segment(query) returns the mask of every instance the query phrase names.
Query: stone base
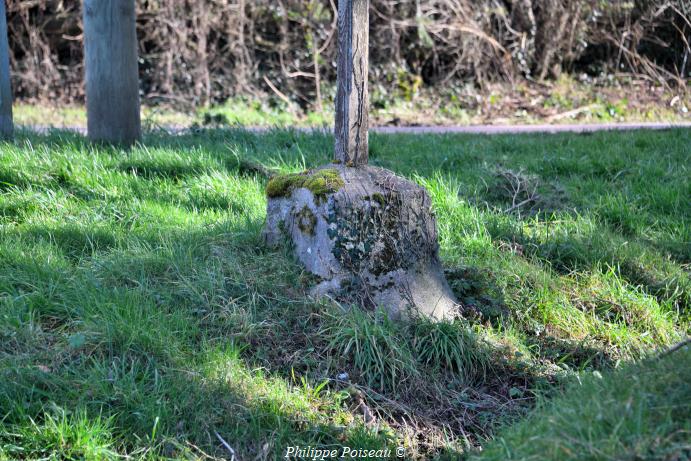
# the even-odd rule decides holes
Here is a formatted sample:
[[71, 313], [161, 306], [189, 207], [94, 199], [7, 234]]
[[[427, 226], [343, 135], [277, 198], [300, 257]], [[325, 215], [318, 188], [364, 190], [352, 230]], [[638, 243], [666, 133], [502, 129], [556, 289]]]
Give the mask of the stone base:
[[328, 165], [303, 174], [274, 178], [267, 189], [269, 198], [264, 236], [268, 245], [275, 246], [287, 240], [292, 243], [297, 257], [307, 270], [323, 280], [311, 291], [315, 297], [327, 296], [344, 303], [354, 303], [367, 308], [384, 307], [392, 318], [421, 314], [439, 319], [453, 317], [459, 313], [459, 307], [445, 279], [439, 260], [435, 217], [431, 213], [431, 201], [425, 189], [386, 170], [370, 166], [352, 168], [339, 165]]

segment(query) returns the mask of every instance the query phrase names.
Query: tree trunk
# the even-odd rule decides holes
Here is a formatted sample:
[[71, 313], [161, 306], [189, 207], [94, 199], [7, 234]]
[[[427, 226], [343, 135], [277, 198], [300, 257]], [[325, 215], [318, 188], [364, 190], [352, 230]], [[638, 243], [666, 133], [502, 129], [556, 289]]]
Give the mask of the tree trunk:
[[335, 128], [335, 161], [349, 166], [365, 165], [368, 161], [368, 111], [369, 107], [368, 86], [369, 17], [369, 0], [338, 0], [338, 40], [339, 44], [337, 78], [337, 86]]
[[8, 36], [5, 4], [4, 0], [0, 0], [0, 137], [7, 139], [12, 137], [13, 133], [12, 100], [12, 94], [10, 76], [9, 57]]
[[135, 26], [135, 0], [85, 0], [83, 5], [87, 112], [88, 135], [91, 140], [130, 145], [140, 138], [141, 133], [138, 71], [137, 40]]

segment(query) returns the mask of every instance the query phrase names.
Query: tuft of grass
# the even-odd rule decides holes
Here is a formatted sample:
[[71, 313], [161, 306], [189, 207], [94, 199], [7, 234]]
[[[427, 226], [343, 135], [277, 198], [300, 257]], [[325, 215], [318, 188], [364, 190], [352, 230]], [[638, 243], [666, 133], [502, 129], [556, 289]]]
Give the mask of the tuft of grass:
[[31, 419], [27, 425], [0, 425], [0, 459], [56, 459], [73, 460], [88, 459], [111, 460], [119, 459], [121, 455], [113, 448], [115, 442], [112, 432], [112, 418], [104, 418], [100, 415], [90, 419], [85, 410], [78, 410], [69, 414], [65, 410], [57, 409], [51, 413], [46, 413], [38, 420]]
[[471, 330], [465, 322], [457, 321], [445, 321], [435, 322], [428, 319], [420, 319], [411, 324], [412, 347], [418, 359], [424, 366], [434, 369], [445, 369], [459, 374], [467, 384], [482, 382], [485, 377], [489, 361], [486, 347], [481, 344], [479, 339]]
[[411, 353], [400, 336], [399, 328], [382, 312], [367, 312], [356, 307], [345, 312], [331, 312], [327, 314], [327, 326], [321, 332], [327, 339], [329, 349], [337, 356], [344, 357], [351, 362], [354, 369], [366, 385], [381, 391], [395, 391], [405, 385], [406, 380], [416, 377], [418, 372]]

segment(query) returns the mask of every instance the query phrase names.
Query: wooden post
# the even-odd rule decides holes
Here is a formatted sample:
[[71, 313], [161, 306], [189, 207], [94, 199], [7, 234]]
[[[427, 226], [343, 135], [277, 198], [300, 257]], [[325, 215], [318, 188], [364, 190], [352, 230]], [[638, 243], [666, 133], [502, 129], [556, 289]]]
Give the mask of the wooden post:
[[0, 137], [7, 139], [13, 136], [12, 98], [10, 75], [8, 36], [5, 1], [0, 0]]
[[335, 119], [335, 161], [350, 166], [366, 165], [368, 161], [368, 111], [369, 107], [368, 86], [369, 17], [369, 0], [338, 0], [338, 40], [339, 44], [337, 78], [336, 112]]
[[91, 140], [127, 144], [132, 144], [141, 137], [137, 43], [135, 20], [135, 0], [84, 0], [83, 8], [86, 79], [86, 94], [88, 135]]

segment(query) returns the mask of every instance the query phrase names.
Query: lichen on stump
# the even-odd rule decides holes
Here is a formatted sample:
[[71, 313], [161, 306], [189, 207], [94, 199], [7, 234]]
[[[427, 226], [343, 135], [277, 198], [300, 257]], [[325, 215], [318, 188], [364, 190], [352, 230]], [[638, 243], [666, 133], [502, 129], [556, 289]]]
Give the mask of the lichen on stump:
[[447, 318], [457, 314], [457, 305], [445, 279], [439, 260], [435, 219], [431, 211], [431, 201], [425, 189], [384, 169], [368, 166], [353, 168], [342, 165], [329, 165], [312, 171], [272, 179], [267, 190], [269, 197], [264, 235], [268, 244], [274, 246], [286, 241], [293, 245], [297, 257], [307, 270], [322, 280], [311, 292], [317, 297], [328, 296], [346, 304], [356, 304], [367, 308], [384, 307], [392, 318], [420, 314], [438, 318]]

